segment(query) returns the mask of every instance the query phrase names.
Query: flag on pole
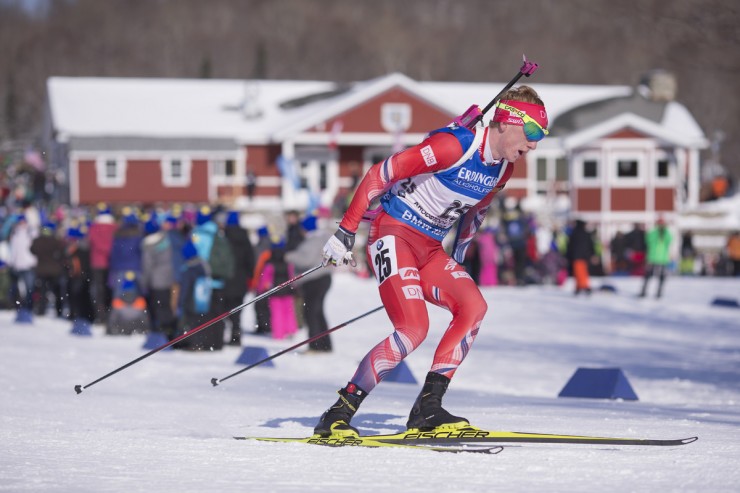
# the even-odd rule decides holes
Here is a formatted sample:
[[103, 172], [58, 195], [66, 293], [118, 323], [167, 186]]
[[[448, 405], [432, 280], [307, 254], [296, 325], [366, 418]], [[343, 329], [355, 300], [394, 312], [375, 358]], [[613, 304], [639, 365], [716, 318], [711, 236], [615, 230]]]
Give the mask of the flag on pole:
[[343, 122], [340, 120], [335, 120], [332, 125], [330, 131], [329, 142], [329, 146], [330, 150], [336, 150], [338, 146], [338, 137], [341, 132], [343, 128]]

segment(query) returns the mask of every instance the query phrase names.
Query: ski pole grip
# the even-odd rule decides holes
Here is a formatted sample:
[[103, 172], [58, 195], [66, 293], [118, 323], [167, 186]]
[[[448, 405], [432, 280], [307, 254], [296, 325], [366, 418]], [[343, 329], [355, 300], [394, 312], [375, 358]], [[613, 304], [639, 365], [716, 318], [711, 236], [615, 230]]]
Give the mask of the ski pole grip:
[[520, 69], [520, 73], [525, 76], [528, 77], [534, 73], [538, 68], [538, 64], [534, 62], [527, 61], [525, 57], [522, 67]]

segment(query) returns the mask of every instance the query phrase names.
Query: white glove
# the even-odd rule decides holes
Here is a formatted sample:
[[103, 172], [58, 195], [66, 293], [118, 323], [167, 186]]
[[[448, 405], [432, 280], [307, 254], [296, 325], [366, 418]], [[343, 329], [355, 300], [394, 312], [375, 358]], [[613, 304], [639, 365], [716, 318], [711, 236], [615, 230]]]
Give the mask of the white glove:
[[322, 263], [324, 266], [331, 264], [335, 266], [340, 265], [345, 265], [350, 263], [354, 266], [354, 261], [352, 257], [352, 250], [355, 240], [355, 234], [345, 230], [341, 227], [332, 235], [323, 248], [323, 259]]

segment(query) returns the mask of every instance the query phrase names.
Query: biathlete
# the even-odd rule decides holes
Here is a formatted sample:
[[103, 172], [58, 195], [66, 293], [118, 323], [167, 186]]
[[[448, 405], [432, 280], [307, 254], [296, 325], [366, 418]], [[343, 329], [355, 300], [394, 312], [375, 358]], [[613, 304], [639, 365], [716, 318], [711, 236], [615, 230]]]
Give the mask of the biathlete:
[[[375, 273], [381, 298], [394, 328], [394, 332], [369, 351], [346, 386], [338, 391], [340, 398], [321, 417], [314, 432], [321, 436], [359, 434], [350, 422], [364, 398], [392, 370], [425, 339], [430, 324], [425, 301], [451, 311], [452, 319], [438, 345], [421, 391], [412, 407], [406, 428], [426, 430], [467, 426], [469, 420], [451, 414], [441, 406], [442, 398], [457, 369], [469, 352], [487, 310], [487, 305], [474, 281], [461, 265], [467, 248], [484, 219], [494, 196], [503, 188], [513, 172], [513, 164], [532, 150], [547, 133], [548, 120], [544, 104], [535, 91], [526, 85], [504, 92], [488, 127], [479, 122], [473, 129], [452, 125], [431, 132], [425, 140], [374, 165], [363, 178], [335, 234], [328, 240], [323, 250], [324, 264], [340, 265], [350, 262], [356, 231], [372, 200], [380, 196], [382, 209], [372, 222], [367, 245], [367, 258]], [[443, 250], [442, 241], [456, 223], [457, 229], [451, 257]]]

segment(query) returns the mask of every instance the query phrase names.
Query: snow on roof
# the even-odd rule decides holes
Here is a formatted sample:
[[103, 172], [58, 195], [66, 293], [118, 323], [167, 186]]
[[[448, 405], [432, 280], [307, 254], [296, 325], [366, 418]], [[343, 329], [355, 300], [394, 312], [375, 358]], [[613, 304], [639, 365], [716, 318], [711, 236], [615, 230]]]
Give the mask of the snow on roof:
[[[425, 82], [415, 81], [397, 72], [377, 78], [352, 84], [332, 95], [340, 87], [337, 83], [322, 81], [188, 79], [100, 78], [51, 77], [47, 84], [53, 124], [61, 139], [71, 136], [121, 136], [233, 138], [242, 142], [262, 143], [286, 137], [332, 117], [391, 87], [400, 86], [438, 106], [452, 115], [460, 114], [473, 104], [483, 107], [504, 87], [505, 83]], [[519, 83], [531, 85], [540, 95], [547, 106], [550, 121], [554, 121], [560, 114], [587, 103], [632, 94], [632, 87], [620, 85], [582, 85], [538, 84], [524, 79]], [[701, 129], [685, 107], [678, 103], [670, 103], [663, 123], [678, 134], [704, 138]], [[283, 103], [327, 92], [327, 97], [292, 106]]]
[[563, 144], [566, 149], [576, 148], [624, 128], [631, 128], [643, 134], [653, 136], [675, 145], [692, 145], [703, 148], [706, 144], [705, 139], [689, 139], [678, 129], [670, 130], [664, 126], [632, 113], [622, 113], [618, 115], [590, 126], [579, 129], [569, 135], [563, 139]]
[[703, 147], [707, 145], [705, 135], [698, 123], [686, 107], [678, 102], [672, 101], [667, 104], [661, 124], [668, 130], [684, 136], [689, 139], [702, 143]]
[[[539, 94], [547, 109], [549, 121], [553, 121], [561, 114], [581, 105], [604, 99], [622, 96], [630, 94], [632, 90], [629, 86], [611, 85], [595, 85], [539, 84], [521, 78], [517, 85], [529, 85]], [[482, 109], [490, 102], [506, 84], [501, 82], [481, 83], [447, 82], [421, 82], [422, 89], [428, 93], [428, 97], [437, 101], [452, 113], [457, 114], [461, 113], [473, 104], [478, 104]]]
[[[233, 138], [242, 133], [261, 136], [264, 130], [283, 123], [285, 111], [278, 105], [284, 101], [332, 89], [334, 83], [313, 81], [261, 81], [188, 79], [98, 78], [53, 77], [47, 82], [54, 128], [63, 135], [90, 136], [221, 137]], [[251, 119], [244, 116], [250, 112], [260, 116]], [[253, 103], [245, 108], [245, 101]]]
[[740, 194], [736, 193], [735, 195], [712, 201], [703, 202], [694, 208], [683, 212], [679, 218], [679, 226], [682, 230], [705, 231], [721, 231], [725, 232], [740, 231]]
[[294, 117], [292, 122], [276, 132], [274, 139], [279, 140], [290, 135], [304, 130], [327, 120], [395, 87], [401, 87], [412, 93], [417, 94], [427, 100], [430, 105], [435, 105], [445, 112], [450, 110], [440, 104], [438, 98], [427, 96], [422, 89], [422, 84], [400, 73], [392, 73], [385, 76], [367, 81], [354, 84], [351, 90], [344, 92], [328, 104], [324, 104], [308, 112], [308, 118], [302, 118]]

